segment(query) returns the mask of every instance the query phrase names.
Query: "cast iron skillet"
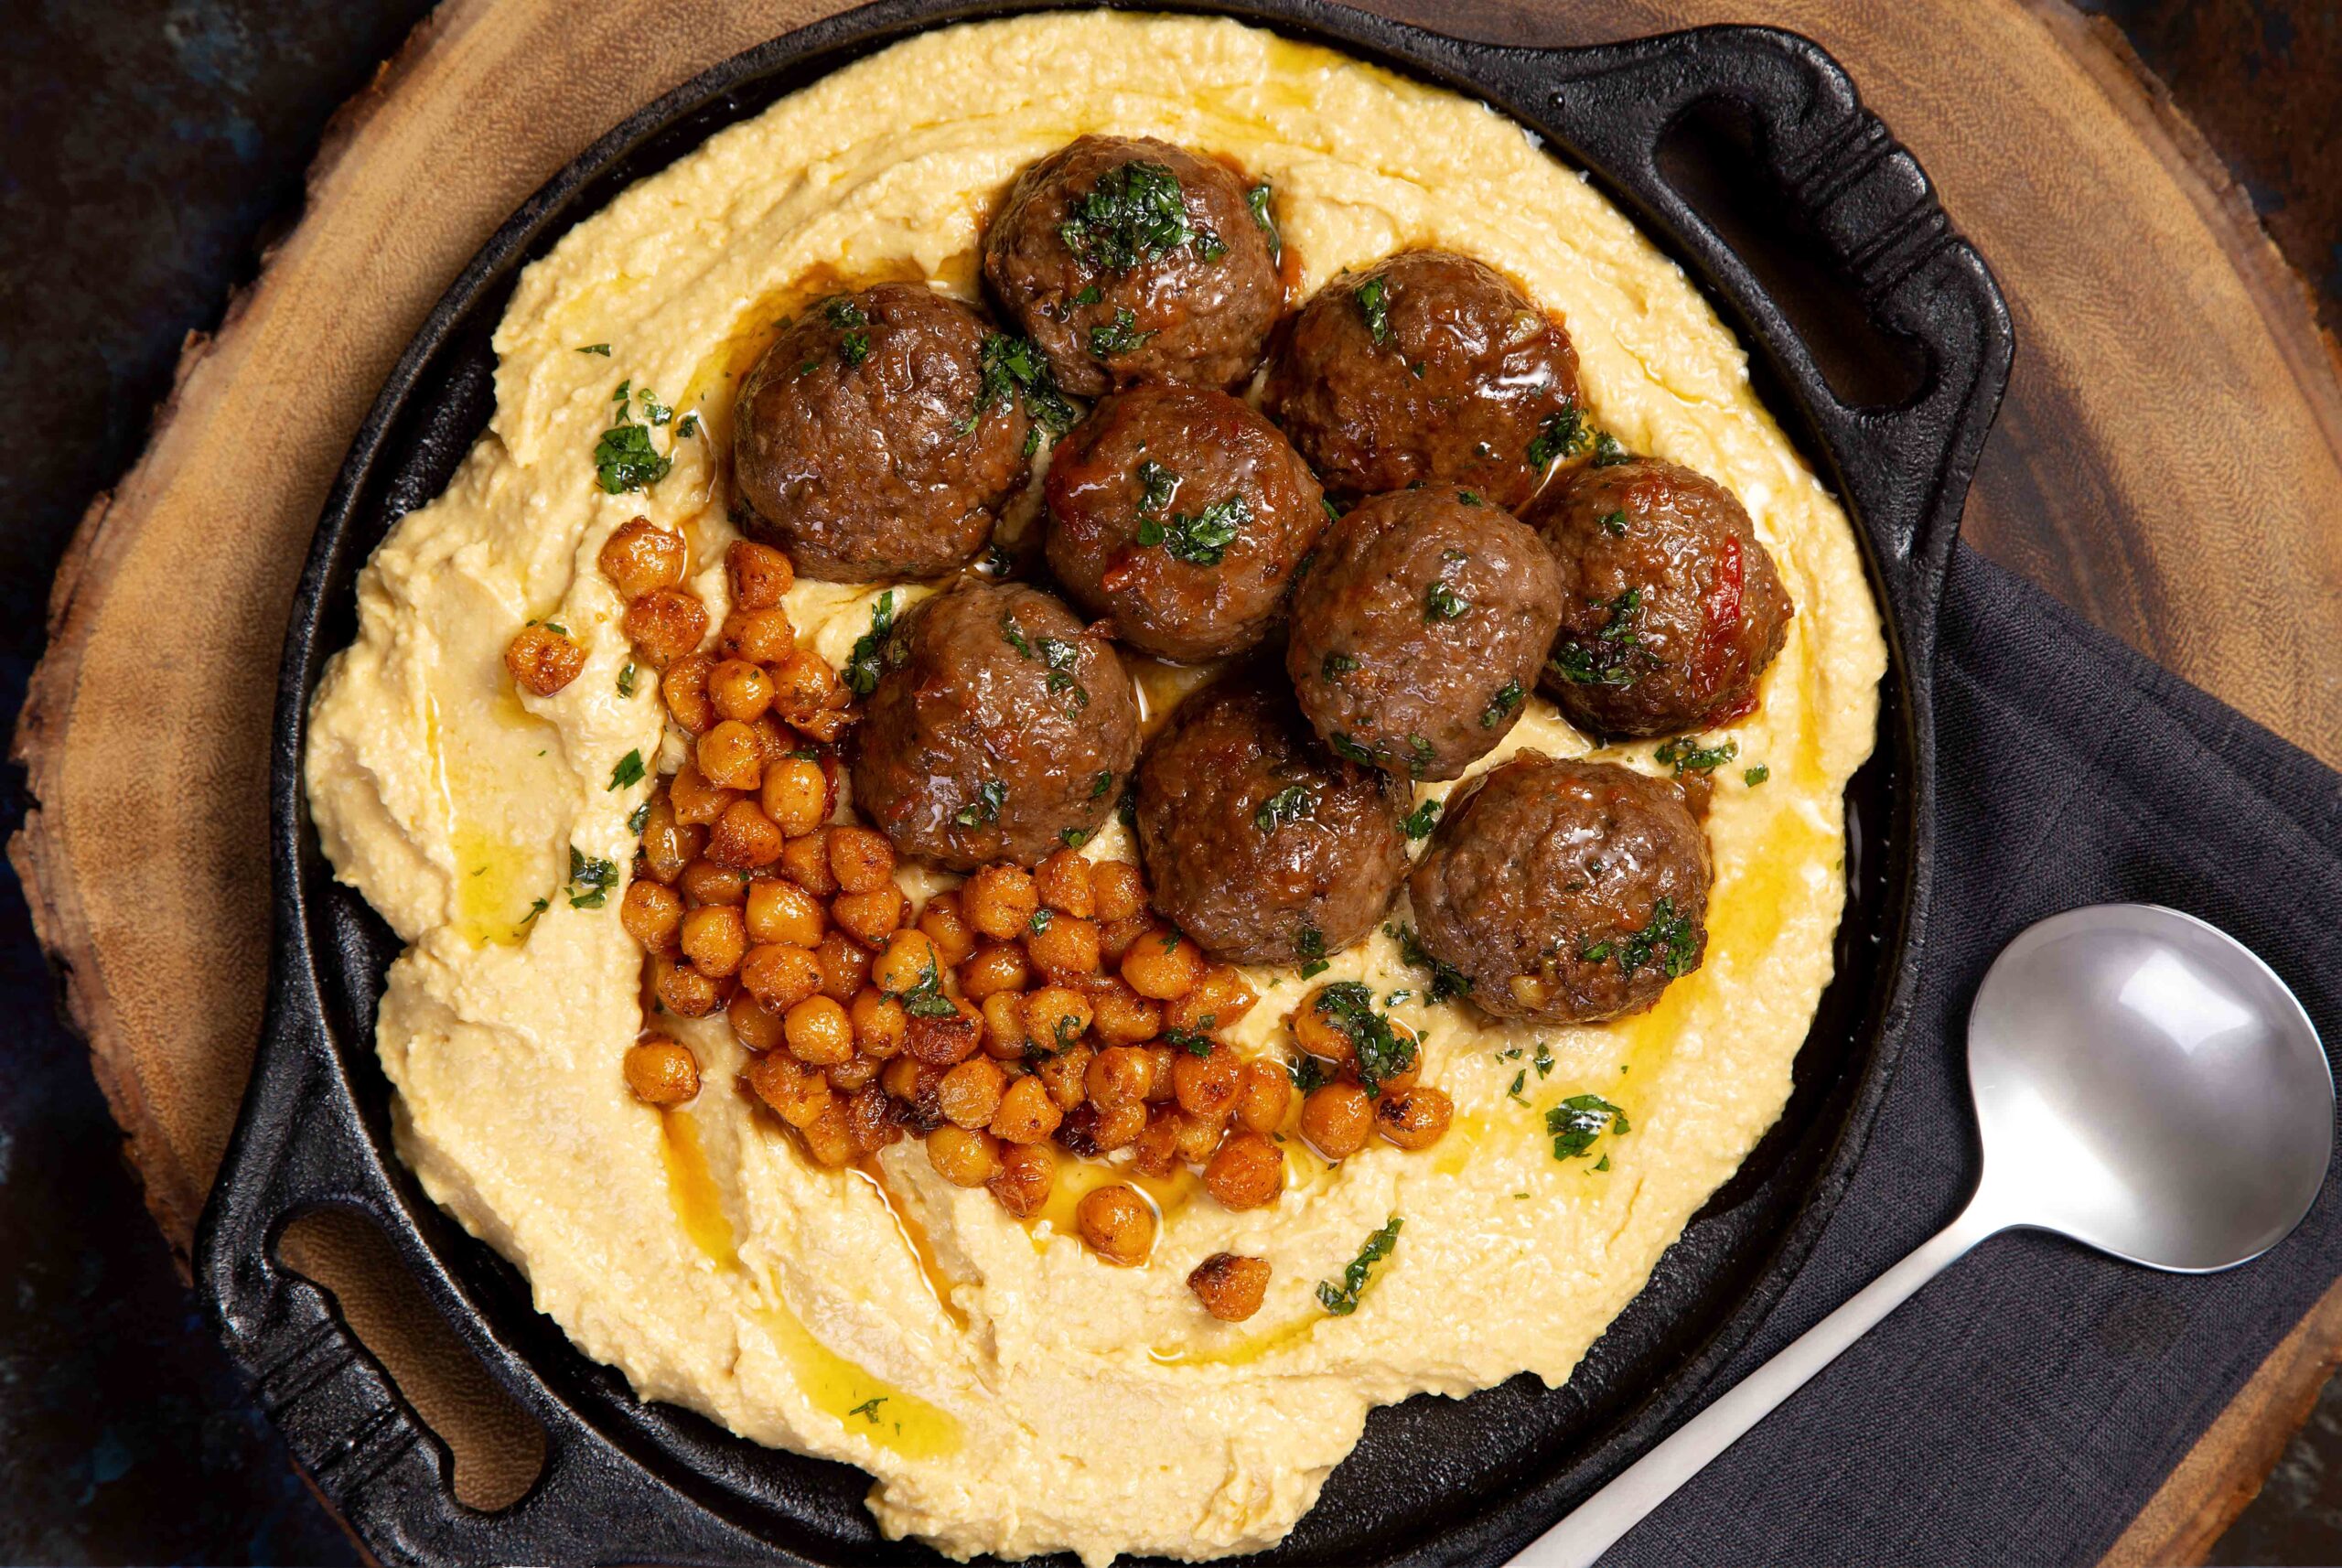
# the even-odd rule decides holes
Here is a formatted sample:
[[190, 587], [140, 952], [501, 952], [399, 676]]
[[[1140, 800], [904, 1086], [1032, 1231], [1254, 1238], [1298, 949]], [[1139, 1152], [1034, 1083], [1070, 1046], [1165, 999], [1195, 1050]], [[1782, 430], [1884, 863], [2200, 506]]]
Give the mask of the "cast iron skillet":
[[[1965, 489], [2006, 380], [2013, 342], [2004, 306], [1980, 257], [1952, 231], [1925, 177], [1816, 45], [1778, 30], [1718, 27], [1613, 46], [1542, 50], [1466, 43], [1315, 0], [1171, 1], [1154, 9], [1212, 9], [1344, 49], [1489, 102], [1545, 137], [1678, 257], [1749, 346], [1761, 392], [1857, 519], [1893, 653], [1875, 757], [1848, 789], [1847, 908], [1833, 983], [1798, 1062], [1797, 1087], [1784, 1119], [1665, 1256], [1651, 1282], [1558, 1391], [1525, 1376], [1462, 1402], [1425, 1397], [1374, 1412], [1359, 1446], [1289, 1540], [1261, 1561], [1282, 1563], [1499, 1563], [1681, 1421], [1797, 1271], [1846, 1186], [1901, 1045], [1927, 909], [1933, 766], [1929, 709], [1935, 618]], [[295, 606], [278, 693], [272, 791], [276, 925], [270, 1011], [241, 1120], [197, 1241], [199, 1278], [231, 1348], [314, 1483], [383, 1563], [867, 1563], [940, 1560], [876, 1534], [859, 1470], [757, 1447], [673, 1407], [644, 1404], [532, 1309], [525, 1281], [433, 1206], [390, 1151], [386, 1087], [372, 1052], [375, 1004], [396, 940], [354, 894], [333, 884], [305, 816], [300, 768], [307, 704], [324, 656], [354, 635], [353, 575], [394, 520], [440, 491], [492, 407], [490, 334], [521, 269], [627, 185], [831, 70], [911, 33], [958, 20], [1046, 7], [1050, 0], [884, 0], [745, 52], [641, 111], [559, 173], [499, 231], [438, 305], [394, 371], [352, 447], [322, 518]], [[521, 1500], [490, 1515], [454, 1500], [449, 1455], [345, 1325], [331, 1297], [274, 1258], [283, 1226], [318, 1205], [357, 1210], [381, 1228], [457, 1336], [546, 1429], [546, 1468]], [[1911, 391], [1879, 407], [1842, 402], [1782, 305], [1713, 220], [1734, 201], [1781, 217], [1837, 280], [1822, 299], [1888, 339], [1910, 365]], [[1749, 168], [1718, 175], [1678, 146], [1683, 126], [1720, 124], [1741, 131]]]

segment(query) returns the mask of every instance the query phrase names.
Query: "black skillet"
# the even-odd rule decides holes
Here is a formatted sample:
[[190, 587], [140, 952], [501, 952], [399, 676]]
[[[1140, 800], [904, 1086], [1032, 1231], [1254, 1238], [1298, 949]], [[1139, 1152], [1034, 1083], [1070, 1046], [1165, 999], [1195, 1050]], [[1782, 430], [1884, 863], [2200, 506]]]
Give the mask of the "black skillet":
[[[2006, 379], [2013, 340], [2004, 303], [1979, 256], [1951, 231], [1921, 169], [1864, 109], [1842, 70], [1810, 40], [1767, 28], [1714, 27], [1593, 48], [1531, 49], [1468, 43], [1313, 0], [1151, 6], [1218, 11], [1338, 48], [1488, 102], [1543, 135], [1681, 262], [1749, 348], [1759, 391], [1857, 521], [1892, 651], [1875, 755], [1848, 788], [1848, 903], [1832, 984], [1800, 1056], [1788, 1112], [1559, 1391], [1524, 1376], [1461, 1402], [1426, 1396], [1379, 1411], [1311, 1513], [1264, 1563], [1499, 1563], [1683, 1419], [1799, 1268], [1846, 1187], [1901, 1046], [1927, 910], [1932, 786], [1931, 675], [1939, 594], [1966, 488]], [[356, 895], [333, 884], [304, 811], [300, 768], [308, 702], [324, 657], [354, 635], [354, 574], [393, 521], [441, 490], [492, 408], [492, 331], [521, 268], [625, 187], [820, 76], [897, 39], [945, 23], [1046, 6], [994, 0], [882, 0], [740, 54], [635, 114], [563, 170], [500, 228], [441, 301], [396, 367], [355, 442], [324, 511], [294, 608], [279, 685], [271, 795], [276, 916], [271, 1005], [242, 1113], [198, 1239], [198, 1273], [230, 1348], [313, 1482], [383, 1563], [940, 1563], [927, 1550], [881, 1540], [864, 1507], [861, 1471], [757, 1446], [674, 1407], [644, 1403], [532, 1308], [525, 1281], [433, 1206], [390, 1151], [387, 1088], [372, 1051], [375, 1003], [397, 942]], [[526, 1496], [495, 1514], [469, 1510], [452, 1496], [450, 1456], [348, 1328], [330, 1297], [273, 1256], [283, 1226], [318, 1205], [356, 1209], [376, 1223], [458, 1337], [546, 1429], [546, 1466]]]

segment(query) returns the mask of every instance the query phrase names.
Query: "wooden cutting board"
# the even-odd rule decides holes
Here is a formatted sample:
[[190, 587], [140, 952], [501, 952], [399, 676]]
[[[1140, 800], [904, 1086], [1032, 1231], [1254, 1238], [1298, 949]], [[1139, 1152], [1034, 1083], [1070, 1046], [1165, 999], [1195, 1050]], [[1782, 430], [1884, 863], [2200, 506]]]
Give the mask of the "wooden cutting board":
[[[310, 177], [306, 214], [211, 337], [191, 338], [146, 454], [113, 491], [94, 500], [55, 585], [50, 649], [33, 682], [16, 742], [38, 806], [10, 848], [162, 1230], [182, 1257], [232, 1124], [258, 1026], [267, 961], [269, 877], [264, 835], [269, 726], [282, 627], [309, 534], [342, 453], [401, 348], [472, 252], [528, 194], [611, 124], [714, 62], [833, 8], [822, 0], [676, 0], [578, 6], [553, 0], [449, 0], [332, 124]], [[2342, 378], [2306, 300], [2217, 160], [2111, 32], [2052, 0], [1933, 0], [1864, 8], [1815, 0], [1552, 0], [1538, 5], [1410, 0], [1380, 7], [1449, 31], [1504, 41], [1576, 44], [1722, 20], [1774, 22], [1811, 35], [1835, 54], [1939, 183], [1948, 209], [1990, 260], [2009, 296], [2021, 342], [2014, 383], [1968, 507], [1965, 536], [2143, 651], [2322, 757], [2342, 763]], [[2262, 1480], [2342, 1352], [2342, 1290], [2336, 1291], [2270, 1359], [2117, 1545], [2109, 1563], [2196, 1562]], [[529, 1443], [476, 1366], [433, 1351], [386, 1262], [347, 1227], [326, 1224], [288, 1240], [288, 1257], [326, 1282], [458, 1456], [458, 1491], [483, 1505], [516, 1496], [534, 1466]]]

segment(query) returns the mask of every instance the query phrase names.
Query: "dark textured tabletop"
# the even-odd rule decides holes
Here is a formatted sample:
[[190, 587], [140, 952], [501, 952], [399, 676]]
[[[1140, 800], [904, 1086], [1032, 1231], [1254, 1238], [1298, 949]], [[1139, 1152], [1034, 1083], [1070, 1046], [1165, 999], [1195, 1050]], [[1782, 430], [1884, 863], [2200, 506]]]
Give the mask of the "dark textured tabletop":
[[[422, 0], [113, 0], [105, 5], [14, 0], [0, 76], [0, 381], [10, 388], [15, 427], [0, 468], [0, 701], [12, 723], [43, 643], [48, 583], [84, 505], [135, 457], [187, 333], [216, 327], [231, 290], [252, 276], [265, 245], [297, 216], [302, 172], [333, 109], [360, 88], [429, 6]], [[81, 1044], [64, 1026], [12, 871], [0, 875], [0, 1562], [356, 1563], [358, 1554], [293, 1472], [264, 1421], [244, 1398], [143, 1206]], [[2317, 290], [2328, 330], [2342, 328], [2342, 5], [2326, 0], [2089, 0], [2118, 23], [2237, 173], [2276, 242]], [[2342, 1563], [2342, 1389], [2331, 1388], [2263, 1490], [2214, 1552], [2220, 1563]], [[0, 800], [0, 832], [14, 832], [23, 806], [15, 777]]]

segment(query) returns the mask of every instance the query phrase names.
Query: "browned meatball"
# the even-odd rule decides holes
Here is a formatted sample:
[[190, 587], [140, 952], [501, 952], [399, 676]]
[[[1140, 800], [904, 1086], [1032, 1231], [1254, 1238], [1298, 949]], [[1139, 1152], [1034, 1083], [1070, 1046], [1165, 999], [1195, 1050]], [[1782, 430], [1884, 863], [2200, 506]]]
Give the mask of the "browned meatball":
[[1245, 181], [1227, 166], [1176, 145], [1148, 138], [1084, 135], [1023, 171], [990, 225], [984, 244], [984, 277], [1004, 310], [1043, 350], [1065, 390], [1086, 397], [1149, 379], [1229, 389], [1251, 376], [1282, 304], [1283, 287], [1266, 232], [1252, 213]]
[[1326, 525], [1322, 491], [1305, 463], [1270, 423], [1241, 401], [1216, 390], [1147, 382], [1105, 399], [1055, 448], [1047, 477], [1048, 563], [1070, 597], [1089, 614], [1112, 617], [1117, 639], [1167, 660], [1195, 660], [1241, 652], [1261, 642], [1280, 618], [1294, 571]]
[[987, 542], [1001, 510], [1026, 479], [1028, 416], [1014, 396], [982, 403], [983, 323], [971, 309], [919, 284], [893, 283], [818, 302], [779, 335], [739, 388], [734, 439], [736, 515], [747, 533], [788, 551], [800, 575], [848, 582], [940, 576], [973, 558]]
[[1529, 516], [1559, 561], [1562, 594], [1561, 628], [1543, 671], [1542, 685], [1574, 724], [1604, 736], [1650, 736], [1731, 722], [1755, 709], [1757, 680], [1781, 649], [1794, 607], [1744, 508], [1728, 489], [1692, 470], [1655, 458], [1634, 458], [1619, 464], [1584, 467], [1556, 483]]
[[1062, 603], [1028, 586], [969, 580], [921, 602], [893, 626], [880, 650], [881, 675], [858, 727], [851, 772], [854, 803], [899, 850], [963, 871], [1003, 858], [1029, 865], [1066, 844], [1080, 844], [1104, 822], [1136, 757], [1138, 714], [1133, 686], [1109, 642], [1090, 634]]
[[1569, 432], [1579, 428], [1577, 358], [1566, 332], [1508, 280], [1482, 263], [1449, 252], [1405, 252], [1327, 283], [1302, 309], [1273, 352], [1263, 406], [1314, 467], [1329, 491], [1345, 498], [1398, 490], [1417, 483], [1453, 482], [1508, 509], [1518, 509], [1533, 494]]
[[1491, 1015], [1568, 1023], [1599, 1020], [1647, 1008], [1671, 982], [1698, 967], [1707, 944], [1704, 919], [1713, 874], [1708, 844], [1676, 785], [1616, 765], [1557, 759], [1525, 750], [1456, 792], [1408, 884], [1423, 947], [1468, 980], [1470, 1000]]
[[1413, 779], [1452, 779], [1510, 732], [1532, 690], [1560, 614], [1559, 573], [1539, 538], [1513, 516], [1469, 491], [1440, 488], [1399, 492], [1366, 501], [1331, 526], [1295, 604], [1285, 661], [1300, 706], [1320, 736], [1343, 756]]
[[1137, 779], [1136, 831], [1156, 908], [1216, 956], [1230, 962], [1292, 962], [1337, 952], [1366, 934], [1380, 917], [1405, 870], [1404, 787], [1382, 772], [1338, 758], [1314, 738], [1272, 670], [1250, 670], [1189, 696], [1142, 759]]

